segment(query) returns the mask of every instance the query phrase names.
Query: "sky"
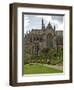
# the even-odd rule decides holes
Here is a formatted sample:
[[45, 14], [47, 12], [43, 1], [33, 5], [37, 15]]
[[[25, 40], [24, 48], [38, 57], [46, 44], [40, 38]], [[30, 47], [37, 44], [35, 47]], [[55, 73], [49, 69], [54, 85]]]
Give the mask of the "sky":
[[33, 29], [41, 29], [42, 21], [41, 23], [42, 19], [42, 17], [45, 25], [45, 28], [48, 24], [50, 22], [53, 28], [55, 25], [57, 31], [58, 30], [64, 30], [64, 16], [53, 16], [49, 15], [51, 16], [43, 15], [24, 15], [24, 34], [32, 30]]

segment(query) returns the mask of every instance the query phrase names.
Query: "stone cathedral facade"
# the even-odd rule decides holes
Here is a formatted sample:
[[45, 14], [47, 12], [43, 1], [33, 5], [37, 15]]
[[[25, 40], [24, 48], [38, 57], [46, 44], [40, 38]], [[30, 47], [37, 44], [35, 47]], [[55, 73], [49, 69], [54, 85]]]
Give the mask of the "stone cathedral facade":
[[54, 28], [52, 26], [50, 22], [48, 24], [46, 28], [43, 20], [42, 18], [42, 22], [41, 20], [42, 24], [41, 29], [33, 29], [28, 33], [25, 34], [24, 41], [24, 49], [25, 55], [27, 55], [29, 57], [33, 55], [39, 56], [42, 50], [47, 48], [48, 49], [52, 49], [53, 47], [53, 49], [58, 47], [59, 48], [63, 48], [63, 31], [59, 31], [61, 30], [57, 31], [55, 29], [55, 25]]

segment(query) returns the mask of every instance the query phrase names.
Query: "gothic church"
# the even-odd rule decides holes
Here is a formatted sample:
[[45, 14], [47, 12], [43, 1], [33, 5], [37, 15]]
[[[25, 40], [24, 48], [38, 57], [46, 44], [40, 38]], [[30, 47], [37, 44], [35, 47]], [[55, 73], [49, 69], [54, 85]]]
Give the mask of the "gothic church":
[[30, 55], [34, 55], [39, 56], [39, 55], [41, 51], [42, 50], [46, 48], [50, 49], [54, 48], [58, 48], [56, 47], [61, 48], [62, 47], [63, 49], [63, 31], [59, 30], [59, 31], [54, 30], [56, 29], [54, 25], [54, 29], [49, 21], [49, 23], [48, 24], [46, 28], [43, 20], [42, 18], [42, 22], [41, 20], [42, 24], [41, 29], [32, 29], [28, 34], [27, 32], [24, 38], [24, 45], [25, 49], [24, 47], [25, 54], [27, 51], [27, 56], [29, 54]]

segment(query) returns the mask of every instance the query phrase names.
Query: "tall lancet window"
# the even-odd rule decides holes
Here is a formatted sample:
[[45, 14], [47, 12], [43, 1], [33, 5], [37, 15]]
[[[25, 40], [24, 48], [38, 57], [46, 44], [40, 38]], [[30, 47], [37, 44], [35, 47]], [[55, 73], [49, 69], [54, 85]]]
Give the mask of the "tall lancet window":
[[52, 34], [48, 34], [47, 37], [47, 44], [48, 48], [53, 48], [53, 39]]

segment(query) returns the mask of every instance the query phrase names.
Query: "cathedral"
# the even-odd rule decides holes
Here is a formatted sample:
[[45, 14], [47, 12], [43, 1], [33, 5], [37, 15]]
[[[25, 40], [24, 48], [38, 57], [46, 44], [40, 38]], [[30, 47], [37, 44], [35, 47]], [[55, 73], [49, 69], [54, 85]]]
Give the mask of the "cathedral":
[[45, 25], [43, 19], [41, 20], [42, 26], [41, 24], [41, 29], [33, 29], [29, 32], [25, 34], [24, 39], [24, 49], [25, 55], [29, 56], [29, 58], [32, 54], [33, 55], [39, 56], [41, 51], [46, 48], [48, 49], [57, 48], [58, 47], [59, 48], [63, 48], [63, 31], [59, 30], [59, 31], [54, 30], [56, 29], [55, 26], [53, 28], [50, 22], [48, 24], [45, 28]]

